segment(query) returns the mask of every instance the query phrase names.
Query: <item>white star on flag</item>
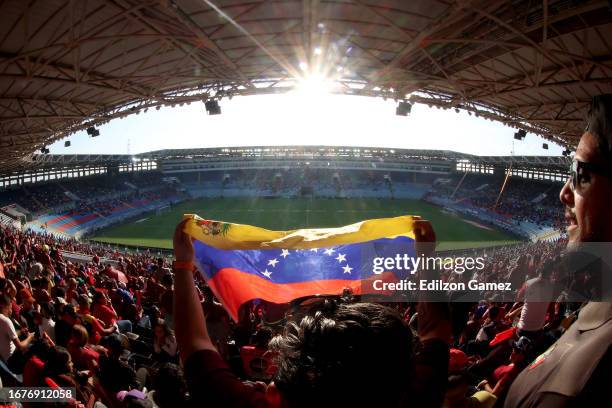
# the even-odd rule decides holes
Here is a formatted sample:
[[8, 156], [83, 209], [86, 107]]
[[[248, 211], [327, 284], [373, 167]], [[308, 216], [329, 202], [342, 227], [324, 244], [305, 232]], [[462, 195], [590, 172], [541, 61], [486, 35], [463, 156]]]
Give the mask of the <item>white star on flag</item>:
[[351, 268], [348, 264], [346, 265], [342, 268], [345, 271], [342, 273], [346, 273], [351, 274], [351, 270], [354, 268]]
[[309, 250], [312, 252], [313, 252], [317, 253], [318, 251], [318, 249], [317, 248], [313, 248]]
[[339, 261], [337, 262], [346, 262], [346, 255], [344, 254], [339, 254], [335, 259]]
[[330, 256], [335, 252], [333, 248], [329, 248], [324, 251], [325, 254]]
[[281, 257], [285, 258], [289, 255], [289, 251], [286, 249], [282, 249], [282, 252], [280, 256], [283, 256]]
[[277, 266], [276, 265], [279, 261], [275, 258], [276, 259], [272, 259], [268, 261], [268, 265], [273, 267]]
[[269, 279], [271, 279], [271, 276], [272, 272], [271, 272], [266, 269], [264, 270], [266, 271], [262, 272], [262, 275], [266, 276]]

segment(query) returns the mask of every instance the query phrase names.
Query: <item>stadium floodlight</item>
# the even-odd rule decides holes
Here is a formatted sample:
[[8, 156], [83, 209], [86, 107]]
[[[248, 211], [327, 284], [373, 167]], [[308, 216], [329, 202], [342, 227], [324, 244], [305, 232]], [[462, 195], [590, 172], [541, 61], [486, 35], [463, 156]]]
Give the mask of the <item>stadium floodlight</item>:
[[65, 141], [64, 145], [65, 147], [69, 147], [71, 146], [71, 142], [69, 141]]
[[411, 113], [412, 105], [411, 103], [404, 101], [400, 101], [397, 107], [396, 108], [396, 115], [401, 116], [407, 116]]
[[214, 100], [209, 100], [205, 102], [205, 108], [208, 115], [217, 115], [221, 114], [221, 109], [218, 103], [218, 101]]
[[514, 139], [519, 140], [523, 140], [526, 136], [526, 131], [522, 129], [519, 129], [514, 135]]
[[92, 135], [95, 131], [96, 130], [95, 127], [91, 126], [92, 127], [88, 127], [86, 131], [88, 135]]
[[543, 143], [542, 148], [546, 150], [548, 150], [548, 146], [549, 147], [547, 143]]

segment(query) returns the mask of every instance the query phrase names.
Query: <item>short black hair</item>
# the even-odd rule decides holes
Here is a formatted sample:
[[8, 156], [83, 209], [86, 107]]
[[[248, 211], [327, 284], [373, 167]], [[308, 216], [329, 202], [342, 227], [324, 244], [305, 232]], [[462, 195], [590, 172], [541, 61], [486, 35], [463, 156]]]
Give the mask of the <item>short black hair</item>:
[[116, 355], [120, 355], [123, 351], [124, 347], [123, 348], [123, 343], [120, 336], [114, 333], [102, 339], [100, 344]]
[[597, 138], [600, 153], [608, 160], [612, 160], [612, 94], [602, 94], [604, 95], [593, 96], [588, 117], [587, 131]]
[[270, 348], [278, 353], [277, 361], [278, 369], [273, 381], [284, 399], [291, 408], [320, 406], [324, 398], [324, 406], [396, 406], [405, 399], [414, 370], [413, 338], [411, 330], [395, 310], [378, 304], [369, 303], [339, 304], [335, 302], [327, 302], [327, 309], [319, 309], [287, 324], [282, 335], [272, 338]]
[[47, 359], [45, 366], [43, 370], [43, 375], [53, 378], [60, 375], [72, 373], [70, 369], [69, 364], [71, 357], [69, 353], [65, 347], [57, 346], [48, 354]]
[[492, 320], [493, 319], [497, 318], [500, 312], [500, 308], [496, 306], [494, 306], [489, 309], [489, 316]]
[[153, 378], [153, 389], [155, 390], [154, 399], [157, 404], [160, 408], [167, 408], [184, 405], [187, 387], [182, 370], [178, 365], [170, 363], [166, 363], [160, 367]]

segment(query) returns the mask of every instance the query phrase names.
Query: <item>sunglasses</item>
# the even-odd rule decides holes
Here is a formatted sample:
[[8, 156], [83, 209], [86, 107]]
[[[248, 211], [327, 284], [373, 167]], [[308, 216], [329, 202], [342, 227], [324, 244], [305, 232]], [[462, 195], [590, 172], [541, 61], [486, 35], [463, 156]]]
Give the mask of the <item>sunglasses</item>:
[[570, 166], [570, 186], [574, 192], [577, 190], [579, 178], [583, 175], [585, 171], [598, 174], [608, 178], [612, 180], [612, 171], [609, 170], [601, 166], [591, 163], [581, 161], [575, 159]]

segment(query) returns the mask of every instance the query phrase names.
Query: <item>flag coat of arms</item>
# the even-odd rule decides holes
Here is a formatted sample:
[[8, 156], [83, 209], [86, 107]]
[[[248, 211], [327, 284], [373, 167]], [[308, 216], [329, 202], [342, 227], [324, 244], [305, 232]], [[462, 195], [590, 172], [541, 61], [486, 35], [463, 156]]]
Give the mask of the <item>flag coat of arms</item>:
[[415, 257], [415, 226], [420, 217], [408, 216], [368, 220], [337, 228], [304, 229], [287, 231], [273, 231], [253, 226], [208, 220], [190, 214], [183, 217], [187, 219], [184, 230], [193, 240], [196, 266], [217, 298], [221, 301], [232, 318], [237, 321], [238, 310], [241, 305], [251, 300], [260, 299], [275, 303], [285, 303], [301, 297], [312, 295], [337, 295], [348, 287], [356, 294], [362, 294], [365, 281], [376, 279], [387, 281], [399, 281], [412, 273], [409, 269], [373, 272], [374, 258], [394, 258], [399, 255]]

